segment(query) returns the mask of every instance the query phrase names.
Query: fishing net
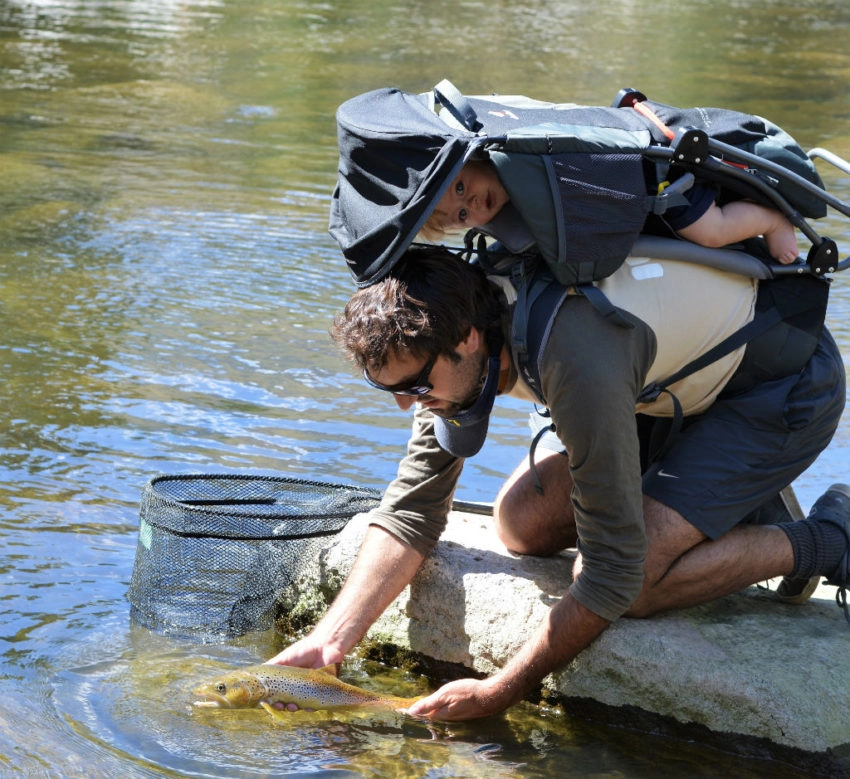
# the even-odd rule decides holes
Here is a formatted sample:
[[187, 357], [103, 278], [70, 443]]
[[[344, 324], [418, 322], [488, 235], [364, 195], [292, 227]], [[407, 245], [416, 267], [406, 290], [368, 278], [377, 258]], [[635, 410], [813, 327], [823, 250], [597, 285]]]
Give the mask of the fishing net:
[[380, 492], [365, 488], [304, 480], [253, 475], [184, 474], [153, 477], [142, 494], [137, 552], [128, 593], [132, 620], [163, 633], [194, 636], [203, 640], [216, 640], [270, 627], [275, 593], [293, 584], [303, 567], [355, 514], [370, 510], [379, 503]]

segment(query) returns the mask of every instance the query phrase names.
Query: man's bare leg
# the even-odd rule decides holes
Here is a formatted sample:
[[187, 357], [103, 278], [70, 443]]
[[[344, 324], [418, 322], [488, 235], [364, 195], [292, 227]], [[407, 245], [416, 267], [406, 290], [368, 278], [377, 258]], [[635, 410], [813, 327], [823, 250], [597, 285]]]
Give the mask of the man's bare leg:
[[[755, 583], [790, 573], [794, 562], [790, 543], [785, 533], [777, 527], [744, 525], [734, 528], [716, 541], [709, 540], [677, 512], [650, 498], [644, 496], [644, 514], [648, 543], [644, 589], [627, 615], [635, 617], [645, 617], [665, 610], [696, 605], [743, 589]], [[544, 490], [543, 496], [535, 491], [527, 460], [522, 461], [498, 494], [494, 511], [497, 533], [504, 544], [514, 553], [547, 556], [575, 545], [577, 536], [570, 495], [572, 486], [567, 456], [546, 450], [537, 452], [536, 465]], [[581, 566], [580, 556], [573, 571], [577, 574]]]
[[743, 589], [755, 583], [790, 573], [794, 565], [793, 553], [786, 534], [776, 526], [739, 525], [714, 541], [708, 539], [677, 512], [645, 496], [644, 511], [648, 542], [648, 553], [645, 571], [646, 576], [643, 591], [629, 612], [629, 616], [648, 616], [665, 610], [690, 606], [709, 601]]

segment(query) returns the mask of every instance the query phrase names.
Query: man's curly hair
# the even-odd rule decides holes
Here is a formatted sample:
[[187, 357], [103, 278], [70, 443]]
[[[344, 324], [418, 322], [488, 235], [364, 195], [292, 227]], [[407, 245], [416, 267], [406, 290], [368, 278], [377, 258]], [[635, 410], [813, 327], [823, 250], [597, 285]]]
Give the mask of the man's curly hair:
[[442, 247], [416, 246], [408, 249], [389, 274], [380, 281], [356, 292], [340, 314], [336, 316], [330, 331], [333, 339], [350, 360], [362, 369], [379, 372], [396, 353], [426, 358], [444, 355], [454, 360], [460, 359], [454, 348], [468, 336], [472, 326], [487, 334], [499, 328], [502, 309], [500, 291], [488, 282], [482, 270]]

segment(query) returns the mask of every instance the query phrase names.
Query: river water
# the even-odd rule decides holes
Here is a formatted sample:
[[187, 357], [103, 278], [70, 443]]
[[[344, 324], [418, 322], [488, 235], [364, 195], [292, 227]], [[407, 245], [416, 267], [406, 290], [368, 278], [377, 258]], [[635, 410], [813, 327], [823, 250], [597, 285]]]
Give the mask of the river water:
[[[547, 99], [607, 104], [622, 86], [634, 86], [664, 103], [722, 105], [768, 116], [809, 148], [821, 145], [850, 158], [850, 8], [844, 0], [597, 0], [400, 1], [396, 0], [0, 0], [0, 401], [0, 653], [0, 775], [33, 777], [272, 776], [618, 776], [777, 775], [782, 766], [726, 756], [703, 747], [594, 726], [525, 704], [484, 723], [429, 728], [393, 715], [345, 720], [305, 714], [277, 724], [260, 712], [204, 717], [189, 706], [191, 682], [217, 668], [265, 659], [281, 647], [273, 631], [206, 645], [153, 633], [129, 621], [126, 593], [136, 551], [140, 492], [155, 473], [246, 471], [382, 487], [393, 475], [410, 419], [354, 376], [328, 343], [328, 322], [354, 289], [325, 226], [336, 165], [334, 108], [346, 98], [381, 85], [423, 91], [447, 76], [468, 93], [521, 93]], [[509, 403], [499, 409], [487, 448], [467, 466], [458, 497], [488, 502], [526, 447], [524, 409]], [[848, 477], [848, 427], [844, 423], [830, 449], [795, 485], [804, 508], [832, 481]], [[351, 662], [348, 680], [408, 695], [425, 691], [428, 681], [366, 663]], [[829, 323], [850, 355], [848, 278], [835, 281]], [[820, 227], [848, 252], [848, 219], [831, 216]], [[833, 194], [850, 200], [850, 177], [827, 169], [824, 177]]]

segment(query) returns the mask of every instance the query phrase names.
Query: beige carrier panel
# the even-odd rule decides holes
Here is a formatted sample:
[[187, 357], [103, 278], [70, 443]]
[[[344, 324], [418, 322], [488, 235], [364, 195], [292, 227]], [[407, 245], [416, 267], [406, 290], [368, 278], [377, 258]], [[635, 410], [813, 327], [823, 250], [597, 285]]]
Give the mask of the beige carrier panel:
[[[657, 354], [647, 378], [647, 383], [666, 378], [753, 319], [758, 282], [742, 276], [687, 262], [630, 257], [615, 273], [599, 282], [598, 286], [615, 305], [630, 312], [644, 321], [651, 327], [657, 338]], [[685, 414], [699, 413], [710, 405], [734, 373], [742, 360], [745, 346], [668, 388], [678, 397]], [[656, 416], [672, 416], [672, 400], [663, 393], [655, 403], [637, 405], [636, 411]]]

